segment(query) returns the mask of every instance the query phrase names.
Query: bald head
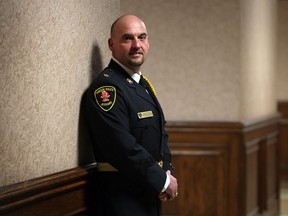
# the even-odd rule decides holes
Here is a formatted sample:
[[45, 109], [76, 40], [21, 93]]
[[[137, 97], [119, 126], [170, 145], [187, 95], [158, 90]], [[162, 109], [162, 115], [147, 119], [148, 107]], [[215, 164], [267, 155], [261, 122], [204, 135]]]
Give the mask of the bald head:
[[136, 23], [138, 22], [141, 26], [142, 24], [145, 29], [146, 29], [146, 27], [144, 23], [141, 19], [134, 15], [123, 15], [119, 17], [119, 18], [115, 20], [111, 26], [110, 33], [110, 37], [113, 37], [115, 35], [115, 31], [120, 27], [121, 28], [124, 24], [124, 26], [130, 23], [136, 22]]

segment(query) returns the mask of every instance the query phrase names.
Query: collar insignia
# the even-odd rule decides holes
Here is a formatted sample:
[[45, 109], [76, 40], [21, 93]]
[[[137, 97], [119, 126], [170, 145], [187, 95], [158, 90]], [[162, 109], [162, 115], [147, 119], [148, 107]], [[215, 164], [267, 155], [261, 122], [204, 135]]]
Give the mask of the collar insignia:
[[126, 79], [129, 84], [133, 84], [133, 81], [129, 78]]

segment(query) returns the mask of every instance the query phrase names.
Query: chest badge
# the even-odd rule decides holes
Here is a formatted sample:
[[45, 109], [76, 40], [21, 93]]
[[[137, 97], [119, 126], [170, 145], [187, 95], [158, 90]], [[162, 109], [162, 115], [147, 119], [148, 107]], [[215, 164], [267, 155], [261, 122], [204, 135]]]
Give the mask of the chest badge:
[[95, 90], [94, 94], [97, 105], [103, 110], [105, 111], [109, 111], [114, 106], [116, 99], [116, 88], [112, 86], [103, 86]]
[[146, 111], [142, 112], [139, 112], [137, 113], [138, 119], [141, 119], [153, 117], [153, 112], [151, 111]]

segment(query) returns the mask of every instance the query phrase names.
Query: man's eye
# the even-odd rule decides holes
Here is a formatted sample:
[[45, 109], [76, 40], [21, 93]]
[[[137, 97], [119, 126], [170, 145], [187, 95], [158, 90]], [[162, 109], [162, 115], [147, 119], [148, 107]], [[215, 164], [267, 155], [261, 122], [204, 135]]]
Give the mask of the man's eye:
[[131, 40], [131, 37], [127, 36], [126, 36], [122, 38], [124, 39], [122, 40], [126, 41]]
[[142, 41], [146, 40], [147, 36], [146, 35], [142, 35], [138, 38]]

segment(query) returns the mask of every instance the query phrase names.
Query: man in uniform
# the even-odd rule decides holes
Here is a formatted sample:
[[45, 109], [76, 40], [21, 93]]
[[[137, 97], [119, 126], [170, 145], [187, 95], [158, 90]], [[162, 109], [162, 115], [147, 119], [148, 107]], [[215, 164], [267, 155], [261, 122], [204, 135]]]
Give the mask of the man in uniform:
[[146, 58], [149, 48], [148, 36], [145, 24], [137, 17], [133, 15], [124, 15], [117, 19], [111, 26], [111, 37], [108, 41], [109, 48], [112, 52], [112, 58], [107, 68], [102, 71], [92, 83], [87, 92], [85, 112], [98, 169], [95, 180], [96, 197], [95, 204], [95, 215], [104, 216], [161, 216], [161, 202], [174, 199], [178, 193], [177, 179], [173, 175], [173, 168], [171, 164], [171, 156], [167, 141], [168, 137], [165, 131], [165, 119], [154, 89], [148, 79], [142, 75], [140, 68]]

